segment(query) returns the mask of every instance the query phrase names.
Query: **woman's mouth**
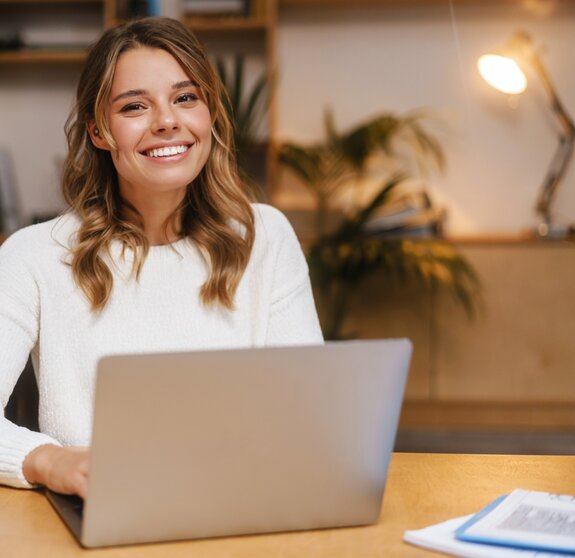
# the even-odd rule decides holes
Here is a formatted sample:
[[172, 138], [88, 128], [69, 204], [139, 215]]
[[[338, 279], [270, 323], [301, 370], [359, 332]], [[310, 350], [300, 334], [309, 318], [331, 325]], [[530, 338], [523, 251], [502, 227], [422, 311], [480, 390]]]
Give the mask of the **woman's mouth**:
[[147, 156], [154, 158], [169, 157], [181, 154], [186, 152], [191, 146], [190, 144], [183, 145], [178, 145], [161, 147], [148, 150], [143, 153]]

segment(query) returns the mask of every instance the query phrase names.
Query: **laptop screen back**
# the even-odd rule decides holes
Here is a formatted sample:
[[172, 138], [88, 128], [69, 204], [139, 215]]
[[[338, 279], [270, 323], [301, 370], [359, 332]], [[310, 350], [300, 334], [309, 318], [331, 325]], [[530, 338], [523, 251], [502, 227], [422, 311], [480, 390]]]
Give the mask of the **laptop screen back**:
[[376, 522], [379, 514], [388, 464], [393, 447], [411, 353], [411, 342], [404, 340], [338, 342], [317, 346], [233, 350], [106, 357], [101, 361], [98, 373], [88, 496], [85, 503], [82, 542], [86, 547], [365, 524]]

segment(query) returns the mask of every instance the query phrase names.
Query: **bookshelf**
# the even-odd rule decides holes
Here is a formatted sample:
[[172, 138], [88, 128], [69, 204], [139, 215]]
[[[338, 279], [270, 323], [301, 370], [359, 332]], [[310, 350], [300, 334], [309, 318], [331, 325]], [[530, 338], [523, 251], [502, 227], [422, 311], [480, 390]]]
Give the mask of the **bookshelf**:
[[[105, 29], [127, 19], [128, 0], [0, 0], [0, 54], [0, 73], [3, 66], [28, 66], [36, 68], [57, 65], [80, 65], [86, 58], [86, 46]], [[251, 56], [256, 56], [270, 75], [276, 66], [275, 31], [277, 23], [277, 0], [250, 0], [248, 15], [239, 14], [234, 16], [182, 13], [181, 19], [204, 43], [210, 53], [213, 46], [219, 55], [240, 52], [247, 47]], [[52, 25], [65, 30], [76, 29], [79, 36], [78, 44], [61, 45], [36, 42], [35, 46], [23, 46], [23, 40], [17, 41], [15, 36], [30, 27]], [[259, 159], [264, 158], [266, 190], [269, 190], [275, 176], [275, 147], [273, 141], [269, 140], [257, 150]], [[266, 129], [267, 138], [274, 138], [276, 120], [275, 115], [274, 95], [270, 93]], [[9, 45], [10, 35], [8, 30], [14, 33], [14, 43]], [[89, 35], [81, 35], [83, 28], [89, 29]]]
[[[93, 23], [102, 30], [126, 19], [123, 15], [125, 1], [119, 0], [0, 0], [0, 21], [8, 23], [15, 29], [26, 26], [28, 20], [41, 19], [46, 12], [55, 12], [64, 16], [70, 16], [70, 23], [74, 23], [73, 13], [79, 14], [90, 10]], [[248, 32], [271, 33], [276, 22], [276, 0], [254, 0], [252, 4], [252, 13], [247, 16], [201, 16], [183, 13], [181, 20], [189, 27], [196, 32], [204, 34], [218, 32], [239, 33]], [[0, 51], [0, 63], [12, 63], [41, 62], [46, 63], [75, 62], [82, 61], [85, 57], [85, 49], [75, 47], [71, 48], [29, 48], [16, 46], [8, 48], [4, 46]], [[266, 55], [268, 50], [265, 44]]]
[[[113, 22], [108, 3], [116, 0], [0, 0], [0, 41], [3, 45], [0, 49], [0, 64], [24, 64], [81, 63], [85, 58], [85, 45], [91, 42], [105, 27]], [[63, 40], [63, 44], [58, 44], [57, 34], [61, 29], [66, 36]]]

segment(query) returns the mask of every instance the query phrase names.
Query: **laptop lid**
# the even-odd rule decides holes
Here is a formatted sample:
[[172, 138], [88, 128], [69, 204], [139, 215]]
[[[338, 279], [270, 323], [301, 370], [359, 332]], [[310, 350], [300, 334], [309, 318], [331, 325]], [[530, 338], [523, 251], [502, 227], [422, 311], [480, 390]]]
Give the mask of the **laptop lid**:
[[393, 448], [411, 353], [411, 343], [405, 339], [373, 341], [334, 342], [321, 346], [250, 349], [105, 357], [98, 367], [88, 495], [84, 506], [81, 543], [88, 547], [369, 524], [378, 520], [389, 460]]

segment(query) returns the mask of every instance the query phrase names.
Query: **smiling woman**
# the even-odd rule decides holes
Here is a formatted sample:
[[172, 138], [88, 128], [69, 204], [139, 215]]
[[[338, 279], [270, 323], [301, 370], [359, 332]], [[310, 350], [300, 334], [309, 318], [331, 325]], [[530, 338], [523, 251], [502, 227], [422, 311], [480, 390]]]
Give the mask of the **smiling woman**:
[[4, 407], [31, 352], [38, 384], [40, 433], [21, 428], [2, 417], [0, 421], [0, 483], [23, 487], [42, 484], [62, 493], [86, 494], [94, 383], [98, 359], [108, 354], [322, 343], [322, 338], [310, 286], [307, 264], [294, 232], [283, 215], [269, 206], [251, 203], [237, 172], [232, 143], [232, 129], [221, 100], [221, 85], [197, 39], [179, 22], [165, 18], [146, 18], [109, 29], [91, 49], [79, 82], [75, 107], [66, 124], [68, 152], [63, 175], [63, 192], [70, 209], [57, 219], [17, 231], [0, 248], [0, 395]]
[[171, 230], [164, 232], [162, 225], [185, 198], [187, 188], [199, 174], [206, 163], [211, 149], [211, 115], [204, 96], [194, 81], [189, 79], [181, 65], [165, 50], [141, 47], [124, 52], [117, 61], [107, 109], [109, 132], [114, 142], [106, 140], [99, 132], [94, 120], [88, 126], [92, 142], [97, 148], [110, 151], [118, 176], [120, 194], [143, 215], [146, 236], [153, 245], [177, 239], [181, 224], [174, 222]]
[[[111, 282], [105, 266], [93, 248], [105, 248], [114, 235], [120, 235], [123, 242], [135, 252], [133, 272], [137, 277], [150, 245], [165, 244], [185, 236], [192, 236], [212, 269], [201, 293], [204, 303], [218, 302], [231, 309], [234, 292], [248, 260], [254, 233], [254, 222], [245, 187], [240, 181], [231, 148], [232, 129], [221, 100], [221, 84], [196, 37], [179, 22], [165, 18], [148, 18], [110, 29], [91, 50], [78, 85], [77, 105], [67, 124], [69, 152], [64, 169], [63, 189], [66, 200], [84, 219], [72, 264], [74, 276], [95, 309], [101, 309], [111, 294]], [[174, 147], [187, 148], [184, 154], [163, 158], [151, 156], [151, 150]], [[106, 204], [86, 203], [95, 196], [106, 198]], [[241, 235], [229, 224], [230, 218], [243, 229]], [[95, 235], [92, 228], [97, 222], [103, 234]], [[115, 227], [107, 226], [112, 218]]]

